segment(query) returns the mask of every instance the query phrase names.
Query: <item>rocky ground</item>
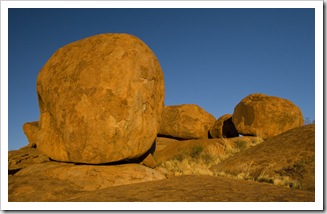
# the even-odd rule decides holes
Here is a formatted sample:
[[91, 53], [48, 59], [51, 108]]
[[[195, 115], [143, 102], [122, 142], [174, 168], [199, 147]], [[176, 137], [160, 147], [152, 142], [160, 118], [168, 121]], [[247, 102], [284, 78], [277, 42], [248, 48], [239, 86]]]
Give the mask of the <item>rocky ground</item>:
[[162, 202], [166, 201], [221, 202], [256, 202], [263, 201], [270, 202], [299, 201], [304, 202], [315, 201], [314, 168], [314, 125], [309, 125], [290, 130], [268, 140], [263, 141], [256, 137], [242, 137], [227, 139], [214, 139], [181, 141], [164, 138], [158, 138], [156, 151], [152, 154], [157, 163], [157, 167], [153, 169], [137, 163], [102, 165], [89, 165], [55, 162], [38, 152], [37, 148], [23, 148], [19, 150], [9, 152], [9, 169], [8, 174], [9, 184], [9, 201], [99, 201], [128, 202], [135, 201]]
[[162, 180], [126, 185], [111, 187], [98, 190], [88, 191], [82, 191], [78, 190], [64, 182], [61, 182], [55, 179], [44, 179], [44, 177], [36, 177], [32, 179], [28, 179], [20, 176], [13, 176], [9, 181], [9, 201], [45, 201], [68, 202], [164, 202], [292, 202], [311, 202], [315, 201], [315, 197], [314, 192], [299, 190], [252, 181], [238, 180], [230, 178], [201, 175], [183, 175]]

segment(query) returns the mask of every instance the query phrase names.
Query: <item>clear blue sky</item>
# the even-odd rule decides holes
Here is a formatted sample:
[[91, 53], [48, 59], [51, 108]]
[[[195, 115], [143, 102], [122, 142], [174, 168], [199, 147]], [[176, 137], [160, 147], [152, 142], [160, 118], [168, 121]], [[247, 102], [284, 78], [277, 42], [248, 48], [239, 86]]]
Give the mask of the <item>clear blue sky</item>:
[[127, 33], [135, 35], [145, 42], [153, 51], [157, 57], [164, 73], [166, 90], [165, 105], [173, 105], [189, 103], [197, 104], [212, 114], [217, 118], [226, 113], [233, 113], [234, 108], [242, 98], [252, 93], [263, 93], [288, 99], [301, 108], [304, 117], [315, 118], [315, 110], [314, 17], [315, 9], [9, 9], [9, 150], [17, 149], [28, 144], [22, 128], [25, 122], [36, 121], [40, 118], [36, 90], [36, 80], [38, 73], [46, 62], [57, 49], [71, 42], [93, 35], [103, 33]]

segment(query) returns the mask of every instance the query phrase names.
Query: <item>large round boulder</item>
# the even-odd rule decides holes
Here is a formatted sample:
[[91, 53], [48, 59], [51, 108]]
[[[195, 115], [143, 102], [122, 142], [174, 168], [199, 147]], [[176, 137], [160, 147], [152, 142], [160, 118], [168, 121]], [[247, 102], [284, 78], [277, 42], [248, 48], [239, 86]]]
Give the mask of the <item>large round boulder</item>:
[[234, 112], [232, 117], [232, 121], [236, 128], [239, 133], [243, 135], [248, 135], [257, 136], [261, 137], [265, 139], [275, 136], [290, 129], [304, 125], [304, 121], [302, 113], [300, 109], [293, 103], [289, 100], [277, 97], [265, 95], [266, 94], [251, 94], [246, 97], [234, 108]]
[[182, 104], [184, 105], [169, 106], [165, 106], [163, 114], [163, 118], [159, 135], [162, 136], [174, 138], [179, 139], [204, 139], [208, 138], [209, 132], [215, 121], [215, 117], [197, 105], [193, 104]]
[[210, 131], [210, 133], [211, 137], [216, 138], [227, 138], [238, 137], [239, 135], [232, 121], [232, 114], [226, 114], [217, 119]]
[[164, 100], [164, 77], [159, 63], [155, 55], [146, 44], [136, 37], [128, 34], [102, 34], [80, 40], [67, 45], [57, 50], [44, 66], [37, 77], [37, 91], [40, 111], [39, 130], [36, 142], [38, 149], [54, 160], [70, 162], [76, 162], [96, 164], [112, 162], [129, 159], [138, 158], [150, 149], [158, 133], [162, 115]]

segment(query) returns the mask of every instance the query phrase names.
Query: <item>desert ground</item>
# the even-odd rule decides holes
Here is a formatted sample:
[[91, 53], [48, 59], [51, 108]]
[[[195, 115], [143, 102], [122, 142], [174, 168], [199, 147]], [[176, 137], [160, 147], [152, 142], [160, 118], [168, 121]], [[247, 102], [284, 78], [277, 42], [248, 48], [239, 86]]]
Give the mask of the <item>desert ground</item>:
[[[104, 180], [109, 178], [100, 173], [91, 173], [87, 171], [77, 179], [70, 179], [64, 175], [64, 167], [61, 173], [48, 166], [52, 161], [37, 152], [37, 148], [23, 148], [19, 150], [9, 152], [9, 201], [24, 201], [28, 202], [39, 201], [52, 201], [83, 202], [87, 201], [126, 202], [272, 202], [315, 202], [314, 169], [314, 125], [307, 125], [288, 131], [268, 140], [263, 141], [255, 137], [240, 137], [228, 139], [214, 139], [181, 141], [159, 137], [157, 141], [157, 147], [153, 155], [158, 165], [153, 170], [160, 173], [165, 177], [157, 177], [152, 174], [153, 180], [149, 179], [149, 174], [143, 177], [138, 177], [138, 173], [145, 173], [137, 170], [133, 171], [134, 175], [126, 182], [118, 182], [123, 175], [115, 173], [113, 178], [118, 184], [105, 184]], [[122, 164], [103, 166], [107, 167], [118, 167], [118, 171]], [[67, 163], [55, 163], [59, 165], [70, 165]], [[89, 185], [96, 183], [95, 187]], [[85, 189], [88, 184], [89, 188]]]

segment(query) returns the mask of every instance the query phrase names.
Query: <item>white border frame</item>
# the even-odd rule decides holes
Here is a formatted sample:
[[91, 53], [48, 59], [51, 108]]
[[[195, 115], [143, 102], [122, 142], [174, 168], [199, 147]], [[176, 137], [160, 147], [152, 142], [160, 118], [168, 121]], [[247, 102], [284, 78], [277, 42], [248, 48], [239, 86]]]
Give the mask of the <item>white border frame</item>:
[[198, 1], [130, 1], [72, 1], [14, 1], [6, 0], [1, 2], [3, 7], [6, 9], [11, 8], [314, 8], [318, 9], [320, 4], [322, 10], [323, 1], [321, 0], [317, 1], [313, 0], [287, 1], [280, 0], [280, 1], [239, 1]]
[[[106, 209], [115, 210], [323, 210], [323, 1], [2, 1], [1, 4], [1, 210], [108, 210]], [[315, 202], [290, 202], [286, 203], [272, 202], [256, 203], [258, 202], [244, 203], [230, 202], [226, 203], [220, 202], [207, 202], [203, 203], [199, 202], [190, 203], [180, 202], [169, 203], [165, 202], [149, 203], [111, 202], [99, 203], [89, 202], [85, 203], [35, 202], [31, 203], [25, 202], [8, 202], [8, 107], [8, 8], [315, 8], [315, 100], [316, 148], [315, 153], [316, 180]]]

